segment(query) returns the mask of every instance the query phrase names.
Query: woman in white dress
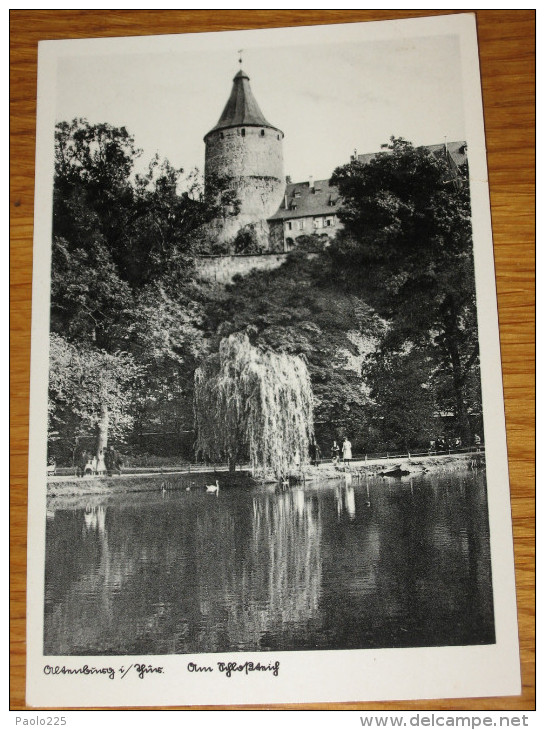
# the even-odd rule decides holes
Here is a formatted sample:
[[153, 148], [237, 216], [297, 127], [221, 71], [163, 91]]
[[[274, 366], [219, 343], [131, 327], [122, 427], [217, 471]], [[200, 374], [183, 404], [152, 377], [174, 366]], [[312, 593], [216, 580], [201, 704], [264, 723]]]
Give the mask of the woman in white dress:
[[352, 446], [350, 441], [345, 437], [342, 447], [343, 459], [344, 463], [348, 463], [349, 465], [352, 458]]

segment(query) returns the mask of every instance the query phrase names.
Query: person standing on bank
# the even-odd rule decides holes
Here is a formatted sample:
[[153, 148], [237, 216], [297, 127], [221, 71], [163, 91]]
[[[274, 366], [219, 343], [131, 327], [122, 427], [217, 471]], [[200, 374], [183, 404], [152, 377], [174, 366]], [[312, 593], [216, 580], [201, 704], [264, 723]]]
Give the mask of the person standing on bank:
[[116, 471], [120, 476], [121, 474], [122, 459], [120, 455], [111, 444], [106, 450], [104, 457], [107, 474], [108, 476], [112, 476], [113, 472]]
[[85, 469], [89, 458], [87, 450], [83, 449], [79, 455], [76, 465], [76, 476], [83, 477], [85, 473]]
[[352, 457], [352, 445], [350, 441], [345, 436], [342, 447], [343, 457], [343, 462], [350, 464]]
[[339, 446], [336, 441], [335, 439], [331, 448], [331, 454], [332, 462], [336, 464], [339, 460], [339, 456], [340, 450]]

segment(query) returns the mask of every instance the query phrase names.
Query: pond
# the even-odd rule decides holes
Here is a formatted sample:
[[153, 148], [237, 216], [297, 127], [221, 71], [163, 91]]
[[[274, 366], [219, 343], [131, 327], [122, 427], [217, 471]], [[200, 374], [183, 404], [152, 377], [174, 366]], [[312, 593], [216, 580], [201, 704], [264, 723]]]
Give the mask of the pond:
[[47, 525], [44, 648], [45, 655], [119, 655], [468, 645], [495, 642], [485, 472], [463, 470], [400, 479], [363, 477], [341, 482], [316, 482], [288, 488], [243, 485], [223, 489], [216, 495], [199, 488], [186, 491], [182, 480], [170, 484], [171, 490], [93, 497], [76, 504], [55, 502], [48, 506]]

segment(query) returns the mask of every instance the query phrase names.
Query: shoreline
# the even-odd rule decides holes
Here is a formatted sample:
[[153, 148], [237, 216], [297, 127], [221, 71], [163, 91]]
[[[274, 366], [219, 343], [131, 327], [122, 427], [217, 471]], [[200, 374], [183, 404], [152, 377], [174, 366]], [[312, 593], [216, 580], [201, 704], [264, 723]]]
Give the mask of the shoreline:
[[[206, 485], [217, 478], [228, 488], [233, 481], [251, 486], [262, 481], [253, 478], [249, 470], [243, 469], [232, 474], [227, 471], [214, 470], [195, 472], [180, 469], [166, 472], [128, 473], [119, 475], [94, 477], [50, 476], [47, 480], [47, 498], [71, 497], [85, 495], [121, 494], [135, 492], [179, 491], [190, 489], [204, 489]], [[485, 465], [485, 451], [480, 452], [453, 454], [440, 454], [417, 457], [408, 457], [354, 461], [347, 468], [343, 463], [335, 464], [329, 462], [314, 466], [310, 465], [306, 467], [302, 479], [300, 474], [292, 474], [289, 482], [298, 483], [345, 479], [348, 474], [355, 474], [387, 478], [401, 478], [426, 473], [430, 471], [479, 468]], [[267, 483], [274, 484], [276, 480], [263, 480]]]

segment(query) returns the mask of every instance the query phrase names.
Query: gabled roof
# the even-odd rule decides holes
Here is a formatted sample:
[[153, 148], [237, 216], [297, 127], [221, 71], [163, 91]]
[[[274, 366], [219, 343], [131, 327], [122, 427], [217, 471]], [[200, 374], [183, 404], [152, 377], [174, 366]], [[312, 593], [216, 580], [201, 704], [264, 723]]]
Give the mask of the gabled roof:
[[223, 129], [239, 126], [257, 126], [275, 129], [265, 118], [259, 107], [251, 90], [249, 82], [249, 76], [241, 69], [235, 76], [233, 80], [233, 85], [230, 96], [217, 124], [210, 131], [206, 136], [212, 132]]
[[[313, 189], [309, 182], [293, 183], [288, 183], [285, 192], [285, 197], [276, 213], [267, 220], [281, 220], [312, 216], [329, 215], [334, 215], [342, 202], [337, 187], [330, 185], [330, 180], [316, 180]], [[457, 167], [467, 162], [467, 144], [461, 140], [456, 142], [447, 142], [446, 147], [450, 157]], [[445, 154], [445, 144], [424, 145], [433, 155], [440, 156]], [[379, 153], [356, 154], [357, 161], [368, 165]], [[388, 148], [380, 151], [388, 153]]]
[[366, 153], [362, 154], [358, 154], [356, 159], [360, 162], [364, 162], [362, 163], [367, 164], [373, 160], [379, 153]]
[[316, 180], [312, 187], [309, 181], [298, 183], [288, 183], [286, 187], [285, 196], [278, 210], [269, 220], [282, 220], [303, 217], [335, 214], [339, 204], [339, 195], [337, 187], [330, 185], [329, 180]]
[[457, 141], [455, 142], [449, 142], [441, 144], [427, 145], [426, 146], [433, 154], [437, 156], [445, 153], [445, 146], [448, 151], [453, 161], [458, 167], [467, 162], [467, 143], [462, 141]]
[[[458, 167], [467, 162], [467, 144], [463, 141], [454, 141], [456, 142], [451, 142], [429, 145], [422, 145], [437, 157], [445, 153], [445, 147], [453, 161]], [[367, 164], [376, 157], [378, 153], [357, 154], [357, 161]], [[389, 149], [379, 151], [388, 153]]]

